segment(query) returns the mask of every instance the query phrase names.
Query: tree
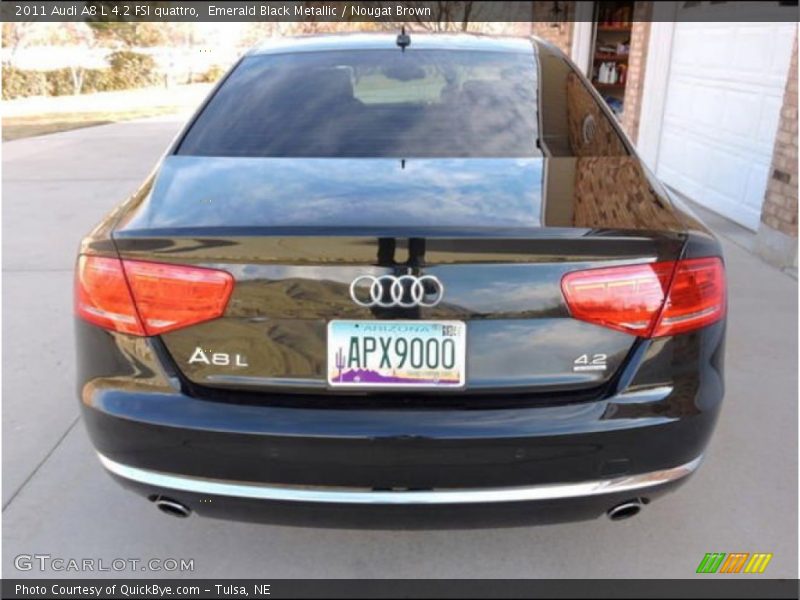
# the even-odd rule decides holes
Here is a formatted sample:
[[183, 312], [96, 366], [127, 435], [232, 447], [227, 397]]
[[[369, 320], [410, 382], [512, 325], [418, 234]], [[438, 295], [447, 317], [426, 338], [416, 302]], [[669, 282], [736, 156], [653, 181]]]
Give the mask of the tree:
[[258, 22], [247, 22], [238, 40], [238, 46], [242, 48], [250, 48], [259, 45], [269, 38], [275, 36], [279, 29], [279, 23], [273, 22], [260, 21]]
[[[94, 48], [97, 44], [97, 40], [93, 30], [87, 24], [80, 22], [66, 22], [57, 24], [57, 36], [65, 43], [82, 46], [88, 51]], [[69, 67], [73, 85], [73, 93], [76, 95], [81, 93], [83, 86], [86, 67], [78, 61], [71, 61]]]
[[79, 56], [74, 52], [68, 53], [69, 59], [68, 67], [71, 76], [74, 94], [80, 94], [82, 90], [86, 68], [84, 62], [85, 54], [95, 48], [97, 40], [91, 27], [82, 22], [65, 22], [63, 23], [42, 23], [42, 28], [37, 38], [38, 43], [55, 46], [66, 46], [83, 50], [84, 57]]
[[87, 21], [87, 25], [92, 29], [98, 42], [106, 46], [131, 48], [136, 47], [147, 47], [161, 45], [165, 40], [163, 24], [149, 22]]
[[[92, 5], [103, 6], [103, 10], [98, 10], [97, 16], [85, 18], [86, 22], [94, 31], [99, 42], [116, 47], [122, 46], [126, 48], [155, 46], [164, 43], [164, 23], [146, 22], [136, 22], [121, 14], [116, 1], [93, 1]], [[171, 2], [149, 2], [151, 8], [161, 6], [168, 6]]]
[[71, 74], [73, 94], [79, 94], [82, 90], [85, 71], [84, 58], [80, 56], [81, 50], [89, 51], [96, 46], [96, 40], [92, 29], [84, 23], [80, 22], [49, 23], [44, 22], [25, 22], [21, 23], [3, 23], [2, 32], [2, 40], [3, 46], [11, 50], [6, 62], [12, 63], [16, 54], [19, 49], [33, 45], [58, 46], [66, 46], [79, 50], [61, 54], [69, 57], [69, 63], [67, 67]]
[[2, 46], [9, 49], [10, 51], [4, 62], [7, 64], [13, 63], [15, 57], [18, 50], [25, 46], [35, 42], [39, 37], [41, 32], [41, 24], [34, 22], [4, 22], [2, 25]]
[[[419, 2], [413, 1], [405, 2], [404, 6], [411, 9], [412, 21], [399, 23], [400, 25], [410, 24], [412, 29], [420, 29], [425, 31], [438, 32], [480, 30], [482, 25], [474, 22], [480, 11], [480, 3], [468, 0], [456, 1], [441, 0], [436, 2], [426, 1]], [[425, 18], [417, 13], [417, 8], [431, 8], [431, 18]]]

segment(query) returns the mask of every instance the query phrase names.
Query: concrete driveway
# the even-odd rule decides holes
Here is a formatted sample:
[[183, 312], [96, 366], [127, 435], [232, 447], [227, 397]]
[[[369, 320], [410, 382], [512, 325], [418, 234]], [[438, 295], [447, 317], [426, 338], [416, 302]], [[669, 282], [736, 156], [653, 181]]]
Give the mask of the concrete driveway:
[[[730, 291], [726, 405], [703, 467], [695, 477], [672, 496], [650, 505], [638, 518], [618, 523], [602, 519], [594, 522], [498, 530], [415, 532], [347, 531], [266, 526], [200, 519], [177, 520], [158, 513], [148, 502], [121, 489], [101, 470], [79, 418], [74, 382], [71, 282], [74, 256], [79, 238], [142, 180], [179, 127], [178, 119], [162, 118], [93, 128], [3, 144], [3, 577], [85, 576], [81, 573], [14, 569], [14, 557], [20, 554], [44, 554], [67, 559], [163, 558], [194, 559], [193, 577], [328, 577], [467, 578], [692, 577], [705, 552], [773, 552], [767, 577], [797, 578], [797, 557], [797, 282], [730, 243], [726, 243]], [[137, 570], [117, 573], [125, 577], [171, 575]]]

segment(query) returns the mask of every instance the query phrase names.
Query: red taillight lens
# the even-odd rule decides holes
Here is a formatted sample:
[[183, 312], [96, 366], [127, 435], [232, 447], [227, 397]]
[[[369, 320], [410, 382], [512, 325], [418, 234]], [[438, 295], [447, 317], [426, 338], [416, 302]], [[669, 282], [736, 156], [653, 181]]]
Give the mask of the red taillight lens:
[[655, 263], [649, 264], [597, 269], [567, 273], [562, 280], [562, 290], [573, 318], [594, 323], [643, 337], [648, 336], [662, 307], [673, 269], [673, 263]]
[[671, 335], [696, 329], [715, 322], [724, 317], [726, 309], [726, 284], [724, 267], [720, 258], [703, 258], [678, 261], [665, 305], [657, 325], [652, 333], [652, 337]]
[[655, 337], [685, 332], [713, 323], [725, 315], [725, 287], [724, 268], [719, 258], [703, 258], [678, 261], [586, 270], [566, 274], [562, 280], [562, 291], [571, 313], [574, 318], [644, 337]]
[[223, 314], [233, 288], [233, 277], [224, 271], [162, 263], [81, 256], [78, 267], [76, 309], [78, 314], [89, 321], [110, 329], [138, 335], [155, 335], [216, 318]]
[[77, 267], [75, 283], [75, 308], [77, 315], [90, 322], [108, 329], [138, 335], [146, 335], [133, 302], [120, 259], [86, 256], [80, 256]]
[[122, 262], [136, 305], [147, 335], [155, 335], [219, 317], [223, 314], [233, 288], [233, 276], [224, 271], [170, 264], [123, 260]]

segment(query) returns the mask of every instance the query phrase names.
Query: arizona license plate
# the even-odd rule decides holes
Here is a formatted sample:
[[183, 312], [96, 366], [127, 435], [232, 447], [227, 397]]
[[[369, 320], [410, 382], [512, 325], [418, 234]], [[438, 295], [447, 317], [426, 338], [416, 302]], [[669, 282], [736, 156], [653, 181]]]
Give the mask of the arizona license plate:
[[328, 383], [335, 387], [406, 388], [458, 388], [465, 384], [466, 341], [466, 324], [459, 321], [363, 321], [338, 320], [329, 322], [327, 339], [328, 369]]

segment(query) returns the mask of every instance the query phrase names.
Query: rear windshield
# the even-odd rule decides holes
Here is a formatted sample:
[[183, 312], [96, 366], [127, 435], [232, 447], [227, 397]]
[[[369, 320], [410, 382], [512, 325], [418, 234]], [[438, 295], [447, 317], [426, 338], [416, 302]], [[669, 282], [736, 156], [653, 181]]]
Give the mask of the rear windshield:
[[183, 155], [245, 157], [540, 157], [537, 141], [536, 69], [533, 54], [492, 52], [395, 49], [391, 50], [339, 51], [251, 56], [244, 59], [216, 93], [185, 136], [177, 152]]

